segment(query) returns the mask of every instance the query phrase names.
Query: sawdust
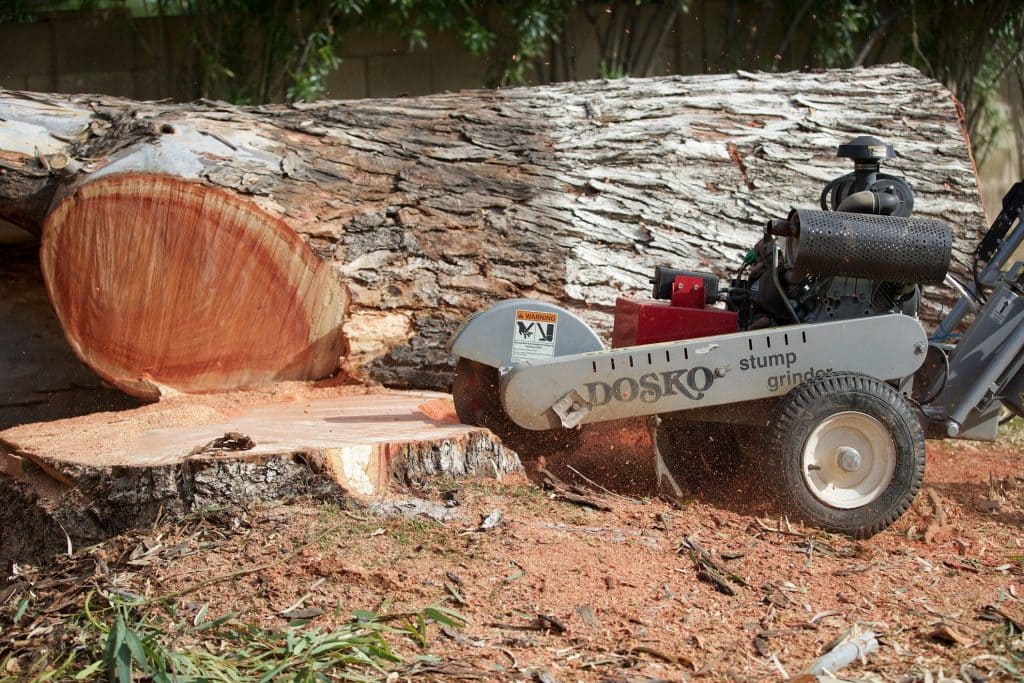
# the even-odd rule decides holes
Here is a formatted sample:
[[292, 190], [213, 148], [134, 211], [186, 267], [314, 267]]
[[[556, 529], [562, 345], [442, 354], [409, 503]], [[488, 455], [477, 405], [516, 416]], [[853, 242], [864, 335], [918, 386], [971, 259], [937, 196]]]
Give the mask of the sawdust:
[[434, 421], [447, 424], [460, 424], [452, 398], [438, 398], [424, 402], [418, 406], [419, 411], [424, 415]]
[[[545, 671], [556, 680], [596, 681], [653, 678], [755, 681], [780, 680], [779, 664], [793, 675], [823, 652], [829, 642], [855, 624], [868, 625], [882, 637], [882, 649], [842, 671], [852, 677], [915, 680], [942, 670], [951, 674], [970, 661], [977, 671], [995, 671], [985, 636], [1001, 625], [982, 619], [989, 604], [1012, 614], [1024, 612], [1024, 479], [1017, 447], [929, 444], [927, 487], [938, 495], [923, 495], [894, 527], [870, 540], [857, 542], [741, 512], [742, 502], [716, 507], [699, 500], [679, 510], [657, 500], [636, 498], [651, 467], [625, 448], [600, 449], [573, 461], [553, 456], [533, 465], [559, 469], [566, 482], [587, 487], [610, 511], [597, 511], [562, 501], [520, 477], [501, 482], [439, 483], [417, 494], [433, 501], [459, 501], [460, 521], [445, 524], [419, 519], [385, 519], [308, 503], [249, 512], [224, 510], [186, 525], [155, 528], [144, 534], [150, 547], [163, 547], [131, 582], [132, 589], [151, 596], [186, 590], [198, 582], [298, 554], [286, 563], [187, 592], [185, 617], [207, 607], [211, 616], [237, 610], [249, 622], [283, 629], [287, 622], [280, 613], [297, 602], [314, 613], [312, 627], [325, 628], [348, 621], [356, 608], [398, 612], [439, 603], [460, 611], [471, 621], [459, 632], [431, 628], [429, 653], [463, 666], [485, 680], [524, 680]], [[690, 536], [722, 567], [746, 581], [729, 597], [699, 578], [697, 568], [679, 547]], [[141, 540], [135, 535], [116, 539], [97, 552], [108, 560], [128, 555]], [[973, 496], [998, 498], [998, 512], [980, 512]], [[482, 519], [499, 508], [503, 521], [488, 531], [478, 531]], [[940, 504], [943, 533], [924, 534], [937, 517]], [[315, 541], [316, 534], [342, 523], [339, 529]], [[619, 473], [627, 461], [637, 476]], [[420, 651], [406, 642], [410, 656]]]
[[[484, 680], [522, 680], [548, 672], [555, 680], [594, 681], [643, 679], [780, 680], [780, 666], [795, 675], [852, 625], [867, 625], [881, 637], [882, 649], [842, 671], [851, 677], [914, 680], [968, 666], [1002, 680], [989, 638], [1004, 620], [989, 608], [1024, 615], [1024, 470], [1019, 446], [1012, 444], [929, 443], [925, 489], [910, 510], [888, 531], [859, 543], [772, 518], [770, 501], [755, 481], [738, 490], [709, 490], [681, 508], [653, 498], [654, 474], [649, 436], [643, 419], [588, 427], [573, 452], [554, 452], [527, 465], [531, 480], [513, 476], [500, 483], [439, 481], [414, 495], [459, 510], [459, 520], [443, 524], [420, 518], [383, 518], [308, 502], [251, 511], [221, 510], [184, 524], [166, 525], [116, 538], [86, 554], [112, 566], [145, 548], [157, 548], [118, 575], [124, 586], [149, 597], [184, 592], [182, 611], [187, 617], [205, 607], [211, 616], [233, 611], [249, 622], [282, 629], [287, 623], [280, 613], [297, 603], [314, 614], [312, 627], [327, 628], [347, 622], [357, 608], [399, 612], [442, 603], [470, 619], [462, 631], [431, 629], [429, 653], [465, 667]], [[359, 387], [294, 383], [259, 391], [167, 401], [133, 411], [123, 431], [185, 425], [240, 414], [252, 406], [379, 392]], [[100, 414], [31, 429], [53, 439], [73, 426], [83, 448], [107, 449], [122, 436], [108, 428], [124, 415]], [[709, 553], [714, 565], [742, 579], [730, 597], [705, 580], [683, 544], [688, 537]], [[546, 472], [581, 490], [602, 509], [583, 506], [538, 486]], [[424, 417], [443, 423], [452, 420], [450, 400], [431, 397], [416, 404]], [[481, 520], [500, 509], [502, 521], [482, 532]], [[35, 593], [41, 607], [51, 597], [42, 578]], [[13, 610], [16, 595], [0, 606], [0, 616]], [[422, 652], [415, 645], [404, 643], [408, 656]], [[40, 644], [28, 639], [23, 657]]]
[[[481, 647], [440, 638], [431, 651], [501, 676], [536, 668], [550, 671], [556, 680], [599, 680], [613, 672], [668, 678], [702, 674], [713, 680], [777, 680], [774, 663], [759, 654], [753, 643], [758, 636], [793, 674], [818, 655], [835, 636], [854, 623], [871, 623], [889, 644], [866, 667], [852, 666], [851, 672], [907, 673], [920, 661], [952, 670], [978, 649], [935, 642], [931, 637], [938, 624], [949, 623], [973, 642], [993, 625], [976, 620], [979, 609], [1002, 598], [1016, 603], [1024, 597], [1020, 520], [978, 513], [955, 497], [946, 498], [950, 533], [945, 541], [926, 542], [921, 532], [932, 514], [921, 502], [891, 530], [869, 541], [856, 542], [699, 503], [678, 510], [658, 501], [603, 497], [611, 512], [599, 512], [553, 500], [525, 482], [474, 484], [466, 487], [462, 524], [443, 526], [413, 521], [355, 523], [329, 543], [303, 550], [302, 561], [233, 586], [230, 605], [268, 621], [278, 620], [273, 610], [290, 603], [321, 578], [328, 579], [306, 603], [325, 609], [324, 623], [347, 619], [349, 609], [393, 600], [391, 610], [451, 599], [450, 584], [466, 604], [453, 605], [472, 620], [465, 634]], [[698, 579], [693, 565], [678, 551], [682, 539], [693, 536], [725, 565], [749, 584], [730, 598]], [[973, 453], [972, 475], [961, 486], [985, 486], [989, 472], [1004, 478], [1018, 454], [996, 450]], [[330, 516], [322, 510], [298, 509], [277, 531], [284, 546], [300, 540], [298, 519]], [[618, 477], [600, 477], [615, 464], [575, 462], [576, 469], [614, 491]], [[489, 533], [465, 533], [492, 509], [504, 509], [505, 523]], [[567, 634], [526, 628], [538, 614], [551, 615], [568, 628]], [[929, 486], [949, 485], [956, 469], [935, 468]], [[160, 578], [165, 588], [179, 587], [178, 568]], [[196, 597], [223, 602], [223, 590]], [[945, 450], [932, 448], [930, 460], [945, 459]], [[580, 614], [593, 613], [596, 626]]]

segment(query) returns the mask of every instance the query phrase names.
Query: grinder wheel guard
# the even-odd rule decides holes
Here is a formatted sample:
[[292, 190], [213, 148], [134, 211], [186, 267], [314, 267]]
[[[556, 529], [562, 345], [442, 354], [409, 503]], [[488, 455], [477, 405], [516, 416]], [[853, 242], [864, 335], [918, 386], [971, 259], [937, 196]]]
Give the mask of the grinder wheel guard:
[[787, 259], [799, 274], [856, 277], [888, 282], [935, 284], [941, 283], [949, 268], [952, 243], [951, 229], [945, 221], [802, 209], [793, 209], [788, 219], [797, 235], [787, 239]]
[[579, 430], [560, 429], [536, 431], [523, 428], [513, 422], [500, 403], [500, 377], [498, 369], [461, 357], [457, 363], [452, 390], [453, 400], [459, 420], [466, 424], [484, 427], [490, 430], [523, 459], [530, 459], [564, 450], [571, 451], [579, 447], [581, 434]]

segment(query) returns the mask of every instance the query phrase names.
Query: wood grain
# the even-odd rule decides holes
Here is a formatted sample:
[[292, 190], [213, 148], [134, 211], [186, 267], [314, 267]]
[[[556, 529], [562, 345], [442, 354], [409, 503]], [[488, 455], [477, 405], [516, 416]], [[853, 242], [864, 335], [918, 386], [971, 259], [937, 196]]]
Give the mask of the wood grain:
[[[69, 539], [77, 549], [126, 530], [227, 506], [247, 507], [306, 496], [355, 504], [376, 502], [424, 485], [431, 479], [496, 478], [523, 471], [519, 458], [486, 430], [448, 420], [450, 397], [438, 394], [385, 392], [345, 387], [319, 390], [298, 401], [273, 401], [273, 389], [264, 389], [264, 402], [246, 405], [254, 396], [183, 397], [122, 412], [92, 415], [0, 430], [0, 561], [39, 559], [65, 550]], [[253, 447], [247, 450], [219, 450], [211, 445], [228, 431], [246, 436]], [[438, 403], [449, 406], [437, 417]]]
[[132, 395], [153, 399], [168, 391], [190, 393], [251, 387], [277, 380], [324, 377], [335, 369], [344, 344], [341, 328], [346, 298], [336, 274], [319, 260], [287, 225], [252, 204], [219, 189], [172, 177], [147, 174], [118, 174], [84, 184], [68, 197], [49, 215], [44, 230], [41, 262], [50, 297], [69, 342], [80, 358], [110, 382]]

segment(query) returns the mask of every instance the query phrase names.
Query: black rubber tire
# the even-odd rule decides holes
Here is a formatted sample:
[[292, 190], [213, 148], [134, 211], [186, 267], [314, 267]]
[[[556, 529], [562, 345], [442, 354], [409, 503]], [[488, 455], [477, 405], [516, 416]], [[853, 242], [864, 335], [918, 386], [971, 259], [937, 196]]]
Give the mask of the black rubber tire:
[[[768, 449], [760, 464], [765, 480], [783, 511], [793, 517], [828, 531], [858, 538], [867, 538], [889, 527], [909, 508], [920, 488], [925, 470], [925, 448], [923, 432], [915, 413], [901, 394], [889, 384], [863, 374], [836, 371], [799, 384], [779, 400], [770, 419]], [[843, 509], [825, 504], [812, 493], [803, 476], [802, 467], [803, 449], [813, 430], [828, 417], [846, 411], [865, 413], [881, 423], [894, 441], [896, 460], [891, 481], [874, 500], [860, 507]]]
[[651, 419], [652, 439], [658, 460], [657, 473], [659, 494], [668, 498], [680, 498], [711, 490], [719, 492], [749, 478], [755, 473], [749, 457], [749, 446], [761, 431], [753, 427], [712, 422], [685, 420], [675, 414], [669, 413]]
[[538, 431], [523, 428], [513, 422], [501, 405], [499, 391], [499, 374], [498, 369], [460, 357], [457, 363], [451, 392], [458, 417], [465, 424], [487, 428], [501, 439], [502, 443], [518, 453], [521, 458], [533, 458], [552, 455], [557, 452], [577, 449], [582, 438], [578, 429], [558, 429]]

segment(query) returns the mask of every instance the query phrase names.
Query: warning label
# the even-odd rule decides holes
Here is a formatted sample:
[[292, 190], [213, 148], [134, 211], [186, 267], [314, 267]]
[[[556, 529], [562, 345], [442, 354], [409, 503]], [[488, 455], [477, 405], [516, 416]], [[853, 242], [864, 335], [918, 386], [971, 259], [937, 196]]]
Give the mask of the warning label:
[[513, 335], [512, 362], [527, 361], [533, 359], [554, 357], [557, 328], [558, 313], [523, 310], [517, 310]]

